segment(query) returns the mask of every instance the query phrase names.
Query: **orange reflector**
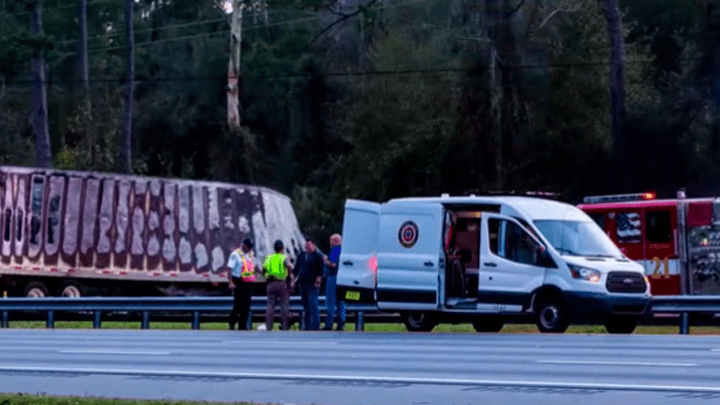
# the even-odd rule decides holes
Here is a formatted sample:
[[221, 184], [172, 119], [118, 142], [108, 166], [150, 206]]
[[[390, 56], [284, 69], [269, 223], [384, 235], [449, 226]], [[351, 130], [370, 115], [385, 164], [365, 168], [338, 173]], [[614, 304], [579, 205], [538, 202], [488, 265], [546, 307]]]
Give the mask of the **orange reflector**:
[[643, 199], [650, 200], [654, 199], [656, 198], [656, 194], [651, 192], [647, 192], [649, 193], [644, 193], [643, 198]]

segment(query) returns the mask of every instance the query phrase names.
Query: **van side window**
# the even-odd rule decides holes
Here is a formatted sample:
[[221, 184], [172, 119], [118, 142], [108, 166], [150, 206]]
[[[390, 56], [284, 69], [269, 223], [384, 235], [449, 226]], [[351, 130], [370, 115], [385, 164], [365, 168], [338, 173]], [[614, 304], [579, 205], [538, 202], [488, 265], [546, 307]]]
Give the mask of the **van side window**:
[[665, 211], [646, 212], [646, 229], [648, 242], [653, 242], [657, 243], [668, 242], [672, 241], [672, 233], [670, 219], [670, 212]]
[[[519, 263], [534, 265], [537, 263], [537, 254], [539, 246], [528, 233], [515, 223], [510, 221], [495, 219], [490, 219], [488, 223], [490, 235], [490, 249], [492, 253], [500, 257]], [[495, 240], [492, 239], [496, 235]]]

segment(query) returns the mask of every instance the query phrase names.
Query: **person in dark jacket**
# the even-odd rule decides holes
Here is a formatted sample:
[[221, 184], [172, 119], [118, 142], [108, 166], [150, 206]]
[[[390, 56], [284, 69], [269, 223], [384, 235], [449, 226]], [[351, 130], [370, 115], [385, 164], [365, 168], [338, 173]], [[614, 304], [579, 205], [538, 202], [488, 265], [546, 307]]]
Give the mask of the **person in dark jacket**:
[[299, 255], [294, 269], [295, 279], [298, 282], [304, 310], [304, 330], [319, 330], [320, 326], [320, 319], [318, 298], [319, 296], [319, 289], [322, 283], [323, 271], [323, 256], [317, 252], [313, 239], [306, 238], [305, 251]]

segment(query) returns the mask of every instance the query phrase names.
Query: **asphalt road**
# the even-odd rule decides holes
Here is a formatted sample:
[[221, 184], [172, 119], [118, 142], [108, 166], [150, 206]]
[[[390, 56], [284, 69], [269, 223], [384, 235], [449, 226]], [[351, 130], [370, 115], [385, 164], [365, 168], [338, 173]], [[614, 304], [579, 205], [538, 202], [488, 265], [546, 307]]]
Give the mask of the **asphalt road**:
[[32, 330], [0, 329], [0, 392], [158, 399], [183, 399], [232, 402], [239, 401], [332, 405], [440, 405], [489, 403], [496, 404], [603, 404], [614, 403], [653, 404], [720, 404], [720, 338], [714, 336], [574, 335], [414, 334], [311, 332], [255, 332], [203, 331]]

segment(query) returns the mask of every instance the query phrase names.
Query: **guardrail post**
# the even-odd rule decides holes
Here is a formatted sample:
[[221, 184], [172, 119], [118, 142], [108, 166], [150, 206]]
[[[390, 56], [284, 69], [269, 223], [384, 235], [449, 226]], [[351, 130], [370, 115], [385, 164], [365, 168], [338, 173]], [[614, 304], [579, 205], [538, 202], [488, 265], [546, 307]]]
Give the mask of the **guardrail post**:
[[684, 334], [685, 335], [689, 334], [689, 314], [686, 312], [684, 312], [680, 314], [680, 321], [681, 319], [680, 328], [680, 334]]
[[141, 329], [149, 329], [149, 311], [144, 311], [143, 310], [142, 315]]
[[96, 329], [100, 329], [101, 327], [101, 325], [102, 311], [98, 310], [97, 309], [94, 313], [93, 328]]
[[193, 330], [199, 330], [200, 328], [200, 312], [198, 311], [194, 311], [193, 314], [192, 322], [192, 326], [191, 326]]
[[356, 331], [364, 331], [364, 312], [359, 310], [356, 314]]
[[54, 312], [53, 310], [49, 310], [48, 312], [46, 324], [46, 328], [54, 328]]
[[2, 314], [2, 328], [9, 328], [9, 312], [7, 311], [3, 311]]

